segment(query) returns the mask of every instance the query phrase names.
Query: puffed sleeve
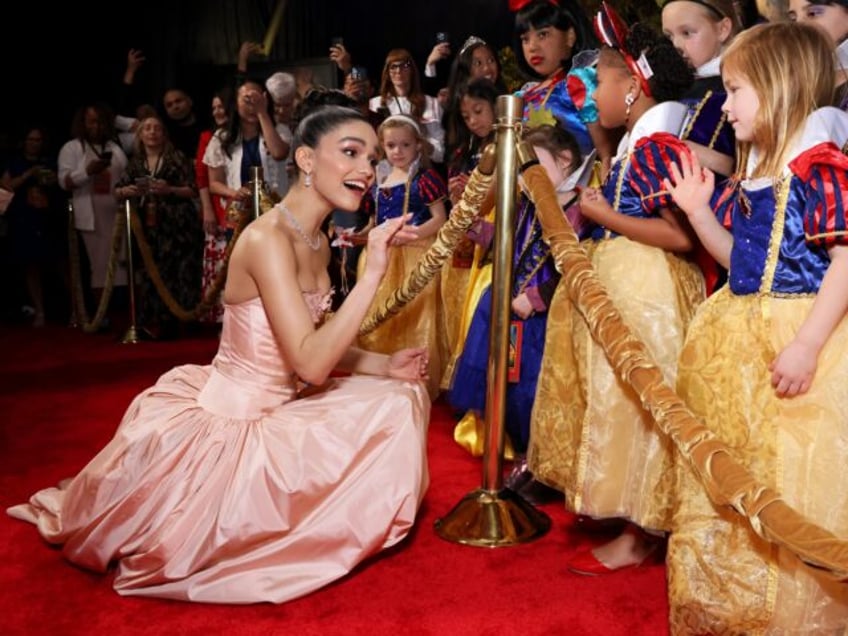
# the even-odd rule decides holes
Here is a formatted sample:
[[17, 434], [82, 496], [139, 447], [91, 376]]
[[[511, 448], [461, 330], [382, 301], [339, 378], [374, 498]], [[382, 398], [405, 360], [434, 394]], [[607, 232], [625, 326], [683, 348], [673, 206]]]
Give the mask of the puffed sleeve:
[[711, 206], [719, 223], [727, 230], [732, 230], [733, 213], [738, 202], [737, 183], [735, 180], [731, 179], [715, 190], [711, 199]]
[[572, 101], [577, 109], [580, 120], [585, 124], [598, 122], [598, 106], [592, 97], [597, 87], [597, 73], [595, 67], [580, 67], [570, 70], [566, 79], [566, 87]]
[[806, 202], [804, 212], [804, 223], [806, 239], [809, 244], [827, 248], [836, 245], [848, 245], [848, 219], [846, 213], [848, 206], [848, 158], [834, 145], [829, 143], [817, 146], [803, 154], [790, 164], [790, 168], [806, 183]]
[[227, 159], [224, 153], [219, 133], [215, 133], [210, 140], [203, 157], [203, 163], [210, 168], [217, 168], [226, 165]]
[[848, 173], [831, 166], [818, 166], [813, 172], [811, 181], [808, 185], [808, 196], [804, 214], [805, 232], [808, 243], [824, 247], [848, 244], [848, 230], [846, 226], [846, 207], [848, 207]]
[[680, 165], [680, 155], [687, 151], [687, 146], [676, 137], [667, 133], [658, 133], [639, 139], [630, 158], [630, 170], [628, 176], [634, 191], [640, 196], [643, 209], [649, 213], [655, 213], [664, 208], [672, 208], [673, 202], [670, 194], [664, 187], [663, 182], [665, 178], [671, 178], [670, 167], [672, 163]]
[[422, 172], [418, 180], [418, 187], [420, 196], [425, 205], [429, 206], [447, 197], [447, 188], [445, 183], [441, 176], [434, 169], [430, 168]]

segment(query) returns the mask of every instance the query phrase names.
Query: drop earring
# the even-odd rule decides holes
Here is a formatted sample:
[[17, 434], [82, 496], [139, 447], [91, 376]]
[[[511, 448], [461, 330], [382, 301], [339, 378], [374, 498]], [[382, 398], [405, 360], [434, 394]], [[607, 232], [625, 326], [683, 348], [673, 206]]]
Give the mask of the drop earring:
[[635, 102], [635, 98], [633, 93], [628, 92], [625, 97], [624, 100], [626, 106], [625, 115], [625, 121], [628, 120], [631, 113], [631, 109], [634, 102]]
[[306, 188], [311, 187], [312, 183], [312, 178], [311, 173], [306, 173], [304, 177], [304, 184]]

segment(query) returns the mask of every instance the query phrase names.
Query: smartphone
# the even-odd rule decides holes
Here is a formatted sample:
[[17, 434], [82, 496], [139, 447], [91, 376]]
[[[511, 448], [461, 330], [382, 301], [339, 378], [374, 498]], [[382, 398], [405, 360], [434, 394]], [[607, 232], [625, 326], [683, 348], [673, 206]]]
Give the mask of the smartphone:
[[339, 46], [344, 44], [344, 40], [343, 37], [340, 37], [336, 36], [338, 37], [333, 37], [331, 40], [331, 47]]
[[350, 73], [352, 80], [366, 80], [368, 77], [368, 73], [366, 68], [362, 66], [353, 66]]
[[449, 41], [449, 33], [445, 32], [437, 32], [436, 35], [436, 42], [437, 44], [448, 43]]
[[141, 177], [134, 178], [134, 183], [142, 192], [146, 192], [149, 187], [150, 178], [145, 176]]

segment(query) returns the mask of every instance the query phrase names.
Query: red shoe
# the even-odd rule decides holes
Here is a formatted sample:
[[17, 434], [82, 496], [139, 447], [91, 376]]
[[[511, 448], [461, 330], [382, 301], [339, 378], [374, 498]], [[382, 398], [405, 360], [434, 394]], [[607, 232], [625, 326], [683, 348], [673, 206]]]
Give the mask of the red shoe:
[[653, 546], [648, 552], [640, 561], [616, 568], [611, 568], [599, 560], [591, 550], [581, 552], [574, 556], [567, 565], [567, 569], [576, 574], [587, 576], [595, 576], [602, 575], [624, 570], [638, 568], [645, 564], [656, 552], [656, 546]]

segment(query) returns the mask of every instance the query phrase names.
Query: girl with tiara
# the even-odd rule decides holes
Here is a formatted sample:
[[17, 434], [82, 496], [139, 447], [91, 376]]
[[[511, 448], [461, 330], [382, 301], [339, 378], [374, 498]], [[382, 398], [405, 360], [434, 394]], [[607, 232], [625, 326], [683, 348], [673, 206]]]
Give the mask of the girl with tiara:
[[596, 82], [596, 74], [593, 66], [595, 51], [586, 50], [595, 44], [588, 20], [579, 5], [571, 0], [511, 0], [510, 8], [516, 12], [515, 25], [516, 46], [519, 68], [526, 74], [536, 79], [523, 87], [518, 94], [524, 101], [524, 121], [529, 127], [560, 124], [575, 136], [584, 156], [596, 149], [598, 158], [604, 166], [608, 166], [613, 146], [610, 134], [598, 124], [596, 107], [591, 98]]
[[[817, 28], [791, 23], [774, 23], [755, 27], [739, 35], [722, 58], [722, 75], [728, 95], [724, 108], [735, 130], [739, 151], [739, 173], [714, 193], [712, 172], [701, 167], [696, 154], [665, 184], [708, 250], [729, 270], [728, 285], [702, 305], [692, 323], [679, 362], [678, 392], [701, 421], [731, 448], [734, 457], [749, 469], [758, 482], [778, 492], [782, 500], [812, 522], [842, 538], [848, 537], [848, 478], [844, 469], [848, 453], [848, 215], [848, 161], [842, 151], [848, 138], [848, 115], [836, 108], [819, 106], [830, 103], [834, 88], [833, 48]], [[678, 487], [668, 557], [672, 634], [842, 634], [848, 622], [848, 587], [803, 564], [795, 555], [761, 538], [741, 516], [711, 503], [691, 469], [678, 466]]]
[[843, 110], [848, 110], [848, 0], [788, 0], [788, 16], [791, 21], [805, 22], [818, 27], [826, 34], [836, 51], [837, 63], [835, 84], [837, 88], [832, 104]]
[[[377, 166], [377, 179], [374, 187], [375, 223], [378, 227], [392, 218], [409, 216], [407, 224], [414, 227], [415, 240], [409, 241], [399, 238], [392, 244], [402, 247], [394, 251], [371, 307], [372, 312], [382, 305], [401, 284], [433, 242], [435, 235], [446, 220], [445, 201], [447, 194], [444, 181], [430, 165], [428, 158], [431, 149], [418, 123], [408, 115], [390, 115], [378, 128], [378, 135], [385, 157]], [[360, 346], [367, 350], [383, 353], [394, 351], [398, 342], [415, 342], [429, 351], [429, 373], [428, 386], [431, 397], [437, 397], [447, 348], [441, 321], [440, 282], [437, 278], [400, 312], [360, 339]], [[367, 250], [360, 259], [360, 270], [367, 266]]]
[[[522, 194], [517, 205], [514, 240], [512, 308], [511, 331], [514, 339], [515, 357], [510, 369], [506, 398], [505, 426], [516, 462], [506, 485], [532, 501], [551, 494], [533, 479], [526, 467], [524, 456], [528, 443], [530, 420], [545, 337], [548, 307], [559, 279], [535, 213], [535, 207], [528, 196]], [[482, 412], [486, 399], [490, 324], [491, 320], [491, 285], [487, 285], [477, 303], [457, 366], [449, 399], [454, 408], [467, 409], [473, 414]], [[534, 147], [541, 164], [556, 187], [561, 206], [573, 219], [578, 183], [589, 171], [588, 161], [584, 162], [576, 139], [562, 127], [548, 125], [529, 129], [523, 138]], [[473, 453], [482, 451], [483, 432], [474, 424], [479, 419], [468, 416], [460, 422], [455, 431], [455, 439]], [[482, 221], [476, 233], [486, 252], [494, 234], [491, 222]]]
[[[669, 382], [674, 383], [678, 356], [690, 317], [704, 296], [703, 275], [686, 257], [695, 245], [688, 226], [661, 185], [670, 168], [688, 148], [676, 137], [688, 109], [677, 100], [691, 84], [691, 70], [669, 41], [641, 24], [629, 31], [605, 2], [595, 24], [605, 45], [598, 61], [598, 87], [595, 94], [602, 126], [612, 128], [623, 126], [627, 129], [603, 189], [587, 188], [580, 194], [581, 213], [594, 223], [584, 244], [602, 284], [637, 337], [644, 343]], [[576, 553], [567, 566], [575, 573], [594, 575], [639, 565], [654, 552], [671, 523], [671, 455], [669, 442], [656, 434], [649, 413], [642, 408], [638, 395], [618, 378], [564, 289], [558, 289], [550, 305], [548, 330], [531, 427], [530, 469], [540, 480], [565, 492], [567, 508], [579, 515], [599, 520], [625, 519], [624, 531], [608, 544]]]

